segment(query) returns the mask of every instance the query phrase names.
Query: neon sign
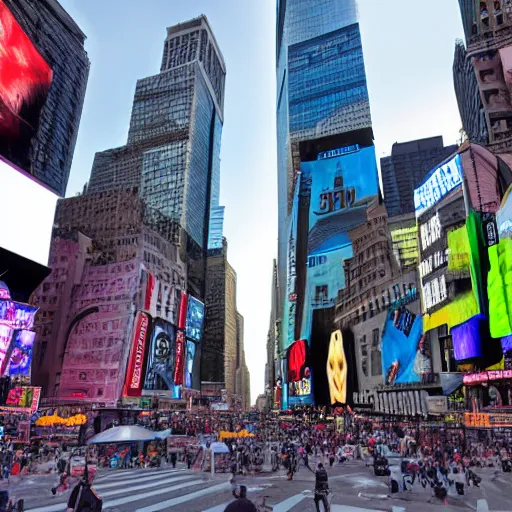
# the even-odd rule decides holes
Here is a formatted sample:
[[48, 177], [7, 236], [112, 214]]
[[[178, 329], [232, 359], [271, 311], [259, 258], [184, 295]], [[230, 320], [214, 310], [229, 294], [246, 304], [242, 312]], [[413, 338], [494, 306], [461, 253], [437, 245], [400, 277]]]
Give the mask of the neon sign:
[[463, 383], [467, 385], [484, 383], [490, 381], [502, 380], [507, 379], [512, 379], [512, 370], [491, 370], [487, 371], [478, 373], [465, 375], [463, 379]]
[[414, 196], [415, 214], [417, 218], [434, 205], [442, 198], [463, 182], [463, 175], [460, 155], [456, 154], [451, 160], [437, 168], [421, 186], [414, 190]]
[[184, 359], [183, 355], [184, 349], [184, 336], [182, 330], [177, 330], [176, 347], [176, 356], [174, 378], [174, 385], [181, 385], [183, 382], [183, 375]]
[[145, 349], [149, 320], [147, 315], [140, 311], [137, 316], [134, 333], [132, 348], [127, 374], [125, 396], [140, 396], [142, 387], [142, 378]]

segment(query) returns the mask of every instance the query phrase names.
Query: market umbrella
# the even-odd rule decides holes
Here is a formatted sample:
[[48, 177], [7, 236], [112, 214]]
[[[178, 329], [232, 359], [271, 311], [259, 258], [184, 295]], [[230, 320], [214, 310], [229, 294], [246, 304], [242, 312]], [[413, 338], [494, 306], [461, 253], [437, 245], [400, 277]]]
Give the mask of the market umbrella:
[[86, 442], [89, 444], [97, 444], [118, 443], [129, 442], [150, 441], [156, 439], [156, 432], [134, 425], [129, 426], [120, 426], [111, 428], [94, 436]]
[[213, 442], [210, 447], [213, 453], [216, 454], [230, 453], [228, 446], [225, 443], [221, 442]]

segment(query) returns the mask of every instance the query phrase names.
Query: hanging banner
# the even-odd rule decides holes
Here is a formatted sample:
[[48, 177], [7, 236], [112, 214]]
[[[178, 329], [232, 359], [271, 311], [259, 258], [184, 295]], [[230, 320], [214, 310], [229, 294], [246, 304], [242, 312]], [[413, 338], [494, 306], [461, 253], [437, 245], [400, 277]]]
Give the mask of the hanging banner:
[[174, 381], [175, 385], [179, 385], [183, 384], [184, 357], [184, 335], [182, 330], [177, 330], [176, 347], [176, 353], [175, 366]]
[[135, 328], [133, 334], [133, 339], [130, 358], [125, 381], [125, 385], [124, 396], [135, 397], [140, 397], [142, 388], [145, 353], [147, 334], [149, 323], [148, 315], [139, 311], [135, 321]]

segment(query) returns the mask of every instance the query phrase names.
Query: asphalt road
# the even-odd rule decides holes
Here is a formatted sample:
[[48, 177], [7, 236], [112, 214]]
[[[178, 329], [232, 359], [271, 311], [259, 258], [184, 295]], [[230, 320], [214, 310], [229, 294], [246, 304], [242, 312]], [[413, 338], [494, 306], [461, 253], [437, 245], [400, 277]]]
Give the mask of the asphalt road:
[[[192, 512], [221, 512], [232, 499], [228, 474], [218, 474], [213, 478], [209, 475], [184, 469], [180, 466], [177, 470], [167, 467], [157, 469], [105, 470], [99, 472], [94, 487], [102, 498], [105, 512], [152, 512], [172, 510]], [[465, 496], [448, 495], [448, 506], [434, 498], [430, 489], [424, 489], [419, 485], [415, 485], [413, 490], [389, 496], [387, 478], [378, 478], [358, 460], [328, 469], [330, 486], [332, 491], [332, 512], [404, 511], [413, 512], [433, 512], [440, 509], [446, 512], [477, 510], [477, 500], [485, 499], [491, 512], [512, 512], [512, 474], [495, 473], [491, 470], [480, 470], [479, 474], [483, 480], [481, 488], [468, 488]], [[239, 478], [238, 483], [243, 483], [248, 487], [250, 499], [258, 504], [264, 496], [269, 496], [267, 504], [273, 506], [274, 512], [312, 512], [316, 510], [313, 500], [314, 474], [302, 467], [291, 482], [287, 480], [284, 472], [259, 474], [253, 477]], [[53, 497], [49, 489], [58, 481], [55, 475], [28, 476], [24, 481], [10, 485], [10, 494], [25, 500], [25, 509], [30, 512], [64, 512], [68, 495]]]

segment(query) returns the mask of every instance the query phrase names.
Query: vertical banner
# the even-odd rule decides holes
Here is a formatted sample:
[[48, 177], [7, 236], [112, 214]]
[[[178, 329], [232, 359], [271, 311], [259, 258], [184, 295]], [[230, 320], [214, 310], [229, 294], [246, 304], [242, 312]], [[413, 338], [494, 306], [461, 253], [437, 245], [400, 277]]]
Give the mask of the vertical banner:
[[174, 385], [183, 385], [184, 361], [184, 357], [185, 343], [183, 331], [180, 329], [177, 330], [176, 345], [175, 367], [174, 378]]
[[127, 370], [123, 395], [131, 397], [140, 397], [142, 388], [145, 353], [147, 335], [149, 323], [149, 319], [147, 314], [140, 311], [136, 315], [130, 358]]
[[183, 291], [181, 293], [181, 297], [179, 313], [178, 318], [178, 328], [182, 330], [186, 328], [187, 312], [188, 302], [188, 298], [187, 294]]

